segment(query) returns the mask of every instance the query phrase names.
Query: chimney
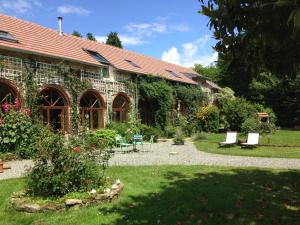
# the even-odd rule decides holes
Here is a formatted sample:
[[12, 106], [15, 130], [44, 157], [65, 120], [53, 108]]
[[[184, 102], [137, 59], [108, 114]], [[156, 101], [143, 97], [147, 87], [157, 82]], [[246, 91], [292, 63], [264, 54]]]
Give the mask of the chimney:
[[59, 35], [63, 35], [62, 26], [62, 20], [63, 18], [62, 17], [58, 17], [58, 31]]

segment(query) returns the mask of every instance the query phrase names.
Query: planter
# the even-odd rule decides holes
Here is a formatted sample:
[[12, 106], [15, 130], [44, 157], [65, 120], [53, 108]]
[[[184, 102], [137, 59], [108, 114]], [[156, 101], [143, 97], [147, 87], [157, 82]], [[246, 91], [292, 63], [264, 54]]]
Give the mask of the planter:
[[3, 163], [4, 162], [0, 161], [0, 173], [3, 173], [4, 168]]

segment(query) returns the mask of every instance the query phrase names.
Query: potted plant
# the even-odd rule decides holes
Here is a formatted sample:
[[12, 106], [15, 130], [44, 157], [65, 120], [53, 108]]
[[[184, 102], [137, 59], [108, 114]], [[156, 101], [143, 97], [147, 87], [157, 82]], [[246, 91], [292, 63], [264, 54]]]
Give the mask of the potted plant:
[[183, 134], [181, 130], [179, 129], [177, 129], [175, 136], [173, 140], [174, 144], [177, 145], [184, 145], [185, 139]]

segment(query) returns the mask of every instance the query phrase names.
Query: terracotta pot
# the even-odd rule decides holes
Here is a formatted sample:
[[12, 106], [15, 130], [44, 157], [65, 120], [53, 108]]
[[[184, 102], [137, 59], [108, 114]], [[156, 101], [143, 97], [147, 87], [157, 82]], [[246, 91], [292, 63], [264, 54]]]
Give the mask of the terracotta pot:
[[3, 166], [3, 162], [0, 162], [0, 173], [3, 173], [3, 168], [4, 170]]

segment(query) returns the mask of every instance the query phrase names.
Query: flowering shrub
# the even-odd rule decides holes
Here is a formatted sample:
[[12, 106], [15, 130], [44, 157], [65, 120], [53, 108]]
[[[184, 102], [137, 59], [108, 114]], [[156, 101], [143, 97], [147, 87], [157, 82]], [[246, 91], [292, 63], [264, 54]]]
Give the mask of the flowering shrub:
[[202, 131], [209, 132], [218, 132], [219, 126], [219, 110], [216, 106], [212, 105], [208, 105], [210, 106], [201, 107], [198, 111], [196, 115], [196, 117], [198, 120], [199, 126]]
[[83, 192], [98, 188], [102, 184], [105, 167], [99, 165], [90, 151], [87, 151], [83, 145], [74, 147], [72, 144], [66, 144], [66, 141], [62, 135], [54, 134], [49, 131], [43, 135], [37, 143], [37, 157], [35, 161], [35, 165], [28, 177], [27, 184], [29, 193], [36, 196], [42, 196], [46, 197], [51, 196], [62, 196], [72, 192]]
[[4, 153], [5, 152], [15, 152], [22, 158], [27, 158], [33, 155], [36, 149], [35, 144], [35, 139], [37, 131], [37, 127], [33, 125], [32, 121], [30, 117], [30, 110], [27, 109], [23, 110], [20, 107], [20, 103], [17, 98], [14, 105], [10, 105], [6, 103], [2, 105], [0, 113], [0, 152]]

